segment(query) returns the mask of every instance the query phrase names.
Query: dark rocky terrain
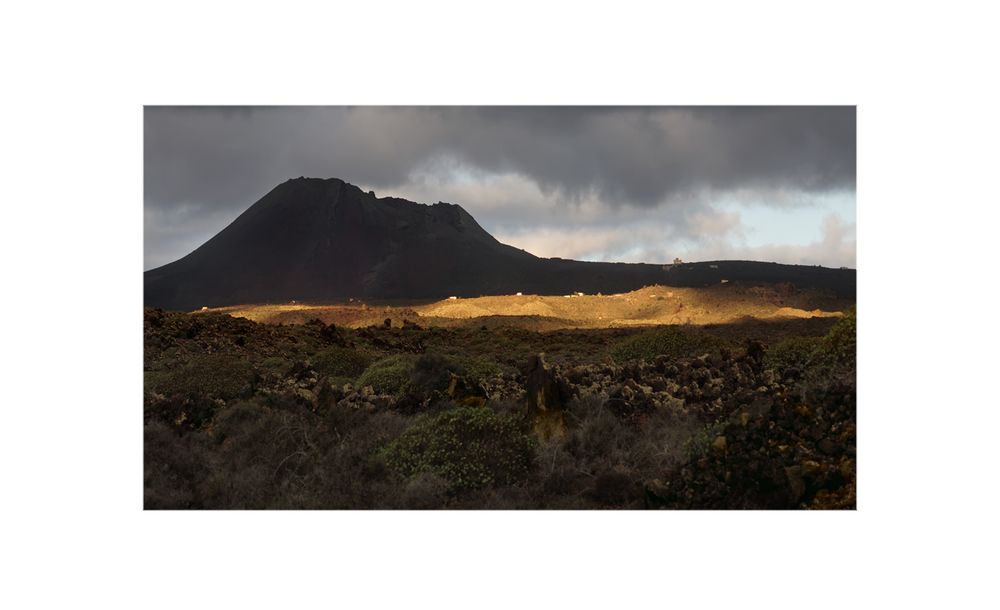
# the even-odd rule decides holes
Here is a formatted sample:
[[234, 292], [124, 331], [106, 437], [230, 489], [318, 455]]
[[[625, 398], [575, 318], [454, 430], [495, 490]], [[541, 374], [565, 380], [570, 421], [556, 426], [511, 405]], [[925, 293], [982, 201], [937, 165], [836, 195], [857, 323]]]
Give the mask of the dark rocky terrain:
[[693, 509], [855, 508], [855, 316], [747, 322], [725, 325], [535, 331], [509, 327], [422, 328], [414, 324], [348, 329], [315, 321], [299, 325], [269, 325], [213, 313], [197, 315], [145, 310], [145, 508], [653, 508]]
[[524, 294], [555, 295], [575, 292], [606, 293], [626, 292], [654, 284], [683, 287], [718, 285], [724, 279], [749, 283], [786, 282], [803, 289], [826, 289], [845, 299], [855, 296], [855, 271], [743, 261], [718, 261], [672, 265], [582, 262], [562, 259], [544, 259], [496, 241], [461, 206], [443, 203], [428, 206], [396, 198], [379, 198], [339, 179], [298, 178], [277, 186], [212, 239], [182, 259], [144, 273], [145, 305], [180, 311], [250, 303], [317, 302], [342, 302], [352, 298], [375, 300], [414, 300], [467, 296]]

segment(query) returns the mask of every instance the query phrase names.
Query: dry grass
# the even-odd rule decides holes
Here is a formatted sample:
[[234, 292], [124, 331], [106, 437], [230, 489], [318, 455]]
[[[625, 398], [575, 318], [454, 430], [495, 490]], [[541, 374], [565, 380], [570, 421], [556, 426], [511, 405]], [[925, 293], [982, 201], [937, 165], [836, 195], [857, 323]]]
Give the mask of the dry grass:
[[533, 330], [551, 330], [567, 328], [606, 328], [677, 324], [723, 324], [750, 318], [764, 320], [839, 316], [851, 303], [820, 291], [801, 291], [788, 286], [742, 286], [735, 283], [704, 288], [680, 288], [652, 286], [624, 294], [543, 296], [533, 295], [447, 299], [429, 304], [404, 306], [357, 303], [335, 305], [302, 303], [236, 306], [207, 310], [266, 323], [300, 324], [313, 319], [352, 328], [383, 324], [386, 318], [397, 328], [406, 320], [425, 326], [452, 327], [477, 326], [513, 326]]

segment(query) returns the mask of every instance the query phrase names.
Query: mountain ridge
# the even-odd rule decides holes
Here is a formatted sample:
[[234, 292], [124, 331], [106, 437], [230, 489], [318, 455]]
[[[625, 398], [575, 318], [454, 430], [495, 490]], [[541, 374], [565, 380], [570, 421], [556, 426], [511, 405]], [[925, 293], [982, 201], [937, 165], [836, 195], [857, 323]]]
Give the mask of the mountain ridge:
[[144, 273], [144, 301], [147, 306], [185, 310], [250, 303], [305, 302], [337, 302], [352, 299], [429, 299], [456, 296], [500, 295], [520, 292], [549, 295], [576, 292], [623, 292], [654, 284], [685, 286], [717, 284], [722, 281], [787, 282], [806, 288], [832, 289], [838, 296], [854, 296], [855, 271], [743, 261], [715, 261], [675, 265], [593, 262], [539, 257], [494, 239], [461, 205], [448, 203], [422, 204], [395, 197], [379, 197], [339, 178], [299, 178], [278, 184], [215, 236], [182, 258]]

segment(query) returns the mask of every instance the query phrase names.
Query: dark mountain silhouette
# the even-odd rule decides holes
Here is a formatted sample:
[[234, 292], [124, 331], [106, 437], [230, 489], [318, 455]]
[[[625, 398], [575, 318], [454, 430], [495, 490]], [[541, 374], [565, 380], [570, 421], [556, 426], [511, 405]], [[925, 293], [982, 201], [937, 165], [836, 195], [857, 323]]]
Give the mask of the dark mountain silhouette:
[[397, 198], [379, 198], [339, 179], [298, 178], [277, 186], [208, 242], [181, 259], [145, 273], [145, 305], [182, 310], [238, 304], [287, 302], [291, 300], [335, 302], [355, 298], [378, 300], [414, 300], [516, 293], [550, 294], [624, 292], [652, 284], [691, 286], [717, 284], [722, 280], [754, 282], [789, 282], [803, 288], [827, 288], [846, 298], [855, 296], [855, 271], [739, 261], [722, 261], [674, 265], [603, 263], [541, 258], [493, 239], [461, 206], [445, 203], [424, 205]]

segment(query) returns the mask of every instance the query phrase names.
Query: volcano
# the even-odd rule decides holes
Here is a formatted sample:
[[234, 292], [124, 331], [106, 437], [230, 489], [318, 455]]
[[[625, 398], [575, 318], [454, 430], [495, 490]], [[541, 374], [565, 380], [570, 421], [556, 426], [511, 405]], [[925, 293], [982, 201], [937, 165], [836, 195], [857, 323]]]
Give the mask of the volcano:
[[450, 296], [504, 295], [519, 292], [542, 295], [631, 291], [647, 285], [702, 286], [727, 281], [789, 283], [801, 288], [827, 288], [843, 298], [855, 296], [855, 270], [850, 270], [742, 261], [716, 261], [673, 265], [589, 262], [541, 258], [496, 240], [461, 206], [442, 202], [430, 206], [392, 197], [380, 198], [340, 179], [297, 178], [278, 185], [215, 236], [185, 257], [144, 273], [145, 305], [178, 310], [252, 303], [313, 302], [335, 303], [352, 299], [395, 301], [440, 299]]

